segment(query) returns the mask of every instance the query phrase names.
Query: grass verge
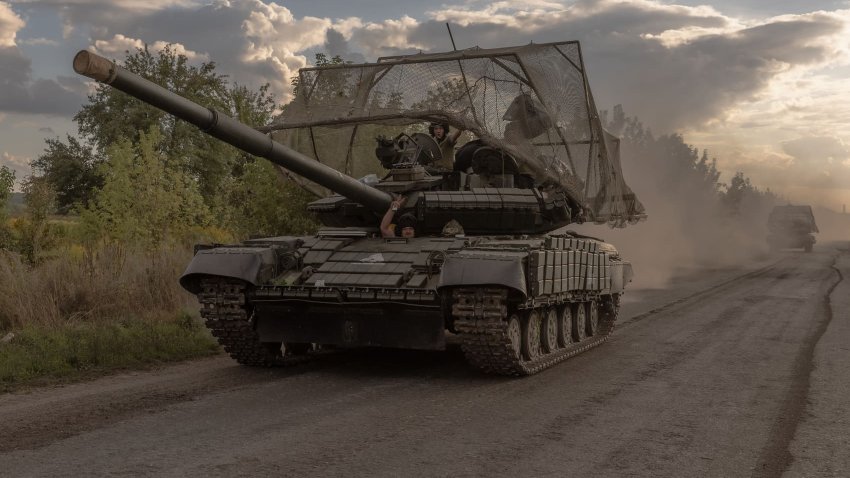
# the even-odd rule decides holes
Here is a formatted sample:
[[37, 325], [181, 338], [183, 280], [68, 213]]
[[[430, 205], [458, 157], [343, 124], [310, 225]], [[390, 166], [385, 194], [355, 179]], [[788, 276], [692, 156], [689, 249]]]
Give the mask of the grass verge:
[[8, 392], [25, 386], [56, 382], [65, 382], [105, 374], [116, 370], [138, 368], [215, 354], [219, 350], [216, 342], [207, 329], [189, 314], [182, 313], [169, 319], [159, 320], [128, 320], [117, 323], [107, 323], [101, 322], [70, 324], [59, 326], [27, 326], [14, 332], [14, 337], [7, 343], [0, 343], [0, 392]]

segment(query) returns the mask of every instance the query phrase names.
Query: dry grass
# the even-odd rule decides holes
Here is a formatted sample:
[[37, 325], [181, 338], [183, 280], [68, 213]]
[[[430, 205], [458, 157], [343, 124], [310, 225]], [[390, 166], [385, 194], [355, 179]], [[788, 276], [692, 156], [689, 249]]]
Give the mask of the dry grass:
[[34, 268], [29, 266], [17, 255], [0, 250], [0, 330], [18, 329], [31, 326], [46, 327], [88, 322], [120, 322], [139, 319], [152, 320], [167, 316], [172, 318], [177, 311], [197, 309], [195, 299], [178, 285], [178, 278], [191, 258], [191, 248], [173, 248], [150, 252], [131, 251], [118, 246], [103, 246], [94, 250], [68, 249], [56, 258]]
[[179, 247], [151, 252], [129, 251], [121, 247], [101, 247], [94, 251], [87, 251], [77, 245], [61, 251], [51, 260], [35, 267], [29, 266], [17, 255], [0, 249], [0, 337], [12, 330], [11, 340], [0, 342], [0, 392], [13, 390], [22, 385], [81, 379], [120, 369], [144, 367], [153, 364], [187, 359], [217, 353], [218, 345], [197, 316], [198, 305], [194, 297], [179, 287], [178, 278], [191, 258], [191, 248]]

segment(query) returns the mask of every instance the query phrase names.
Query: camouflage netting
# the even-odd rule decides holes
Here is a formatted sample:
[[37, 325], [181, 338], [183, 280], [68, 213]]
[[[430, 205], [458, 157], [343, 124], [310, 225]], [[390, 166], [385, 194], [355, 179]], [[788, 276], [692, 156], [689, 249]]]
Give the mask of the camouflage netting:
[[587, 82], [579, 45], [576, 41], [487, 50], [475, 48], [456, 52], [380, 58], [377, 63], [337, 65], [300, 70], [295, 98], [279, 120], [264, 130], [277, 132], [276, 139], [303, 153], [350, 175], [357, 177], [381, 170], [375, 155], [375, 138], [379, 135], [393, 137], [404, 131], [409, 133], [425, 131], [429, 122], [440, 122], [468, 131], [467, 138], [476, 137], [488, 145], [516, 157], [521, 173], [532, 176], [541, 187], [563, 189], [585, 207], [588, 218], [596, 222], [621, 226], [644, 217], [644, 208], [623, 180], [619, 159], [619, 140], [603, 131]]

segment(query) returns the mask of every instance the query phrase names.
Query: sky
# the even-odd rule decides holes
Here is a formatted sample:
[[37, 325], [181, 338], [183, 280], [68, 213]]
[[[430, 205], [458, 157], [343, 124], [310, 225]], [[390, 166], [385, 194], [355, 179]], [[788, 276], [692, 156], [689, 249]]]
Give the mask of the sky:
[[445, 23], [450, 22], [458, 49], [476, 46], [486, 48], [579, 39], [598, 108], [607, 110], [620, 103], [628, 116], [636, 116], [657, 135], [679, 132], [686, 142], [716, 158], [724, 181], [740, 170], [760, 188], [769, 188], [793, 202], [816, 204], [839, 210], [850, 203], [850, 0], [815, 0], [780, 2], [769, 0], [593, 0], [453, 1], [195, 0], [0, 0], [0, 162], [16, 170], [19, 179], [31, 174], [29, 163], [45, 150], [45, 139], [77, 134], [72, 118], [85, 102], [92, 85], [72, 72], [71, 61], [75, 52], [86, 48], [112, 59], [124, 59], [125, 52], [147, 44], [155, 50], [170, 43], [195, 62], [215, 61], [218, 71], [238, 83], [256, 87], [268, 82], [281, 103], [290, 98], [290, 78], [320, 51], [355, 61], [373, 61], [381, 55], [451, 50]]

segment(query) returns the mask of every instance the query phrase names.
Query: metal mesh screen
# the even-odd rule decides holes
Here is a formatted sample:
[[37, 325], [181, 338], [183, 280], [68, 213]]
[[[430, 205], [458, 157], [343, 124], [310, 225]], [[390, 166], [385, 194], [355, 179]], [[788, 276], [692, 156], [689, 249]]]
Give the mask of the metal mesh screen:
[[588, 217], [595, 221], [621, 225], [639, 219], [644, 213], [643, 207], [625, 183], [621, 173], [616, 138], [609, 139], [603, 131], [587, 83], [578, 42], [567, 42], [488, 50], [472, 49], [449, 53], [413, 55], [383, 58], [372, 64], [350, 64], [304, 69], [299, 72], [295, 98], [278, 121], [267, 129], [276, 132], [276, 138], [291, 147], [339, 170], [356, 177], [381, 170], [374, 154], [377, 135], [392, 137], [401, 132], [424, 132], [431, 121], [447, 123], [516, 158], [521, 173], [533, 177], [540, 188], [561, 188], [583, 206]]

